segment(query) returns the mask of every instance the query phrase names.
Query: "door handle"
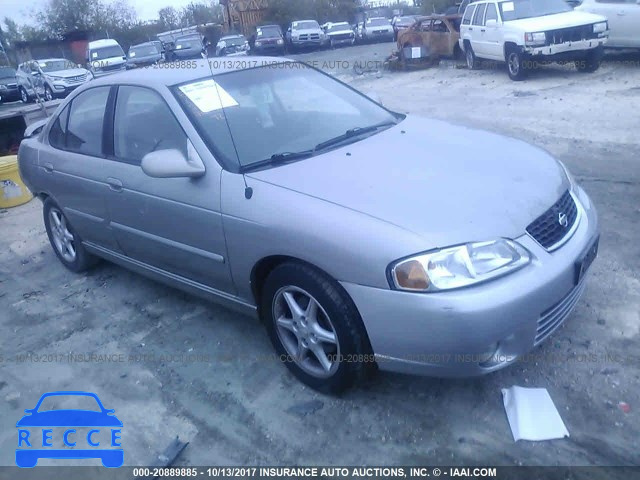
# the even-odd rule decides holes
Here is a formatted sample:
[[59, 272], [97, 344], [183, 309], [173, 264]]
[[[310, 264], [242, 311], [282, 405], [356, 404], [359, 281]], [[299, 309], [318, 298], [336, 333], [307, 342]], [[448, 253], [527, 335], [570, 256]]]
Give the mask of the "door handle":
[[123, 185], [121, 181], [115, 178], [110, 177], [108, 178], [107, 179], [107, 185], [108, 183], [110, 189], [117, 192], [122, 192], [123, 188]]
[[43, 166], [44, 170], [49, 173], [52, 173], [54, 170], [53, 164], [49, 163], [45, 163]]
[[486, 29], [482, 29], [479, 31], [484, 32], [486, 31]]
[[473, 28], [471, 27], [469, 27], [469, 31], [473, 31]]

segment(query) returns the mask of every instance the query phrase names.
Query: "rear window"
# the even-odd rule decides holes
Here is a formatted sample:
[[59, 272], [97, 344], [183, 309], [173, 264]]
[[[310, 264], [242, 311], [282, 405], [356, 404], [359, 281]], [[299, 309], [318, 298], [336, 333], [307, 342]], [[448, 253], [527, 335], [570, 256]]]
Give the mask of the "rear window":
[[99, 48], [91, 49], [90, 54], [90, 61], [101, 60], [117, 57], [124, 57], [125, 55], [122, 49], [118, 44], [113, 46], [103, 47]]

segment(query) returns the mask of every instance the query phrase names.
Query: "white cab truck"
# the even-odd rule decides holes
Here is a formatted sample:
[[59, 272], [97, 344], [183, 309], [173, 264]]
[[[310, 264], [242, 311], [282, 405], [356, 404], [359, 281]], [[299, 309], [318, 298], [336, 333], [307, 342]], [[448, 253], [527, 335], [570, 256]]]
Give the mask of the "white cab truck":
[[94, 77], [98, 77], [117, 72], [126, 70], [127, 63], [125, 53], [117, 41], [112, 39], [103, 39], [89, 42], [86, 53], [87, 68], [91, 71]]
[[577, 69], [582, 72], [593, 72], [599, 68], [608, 34], [608, 25], [606, 17], [586, 12], [575, 11], [563, 0], [482, 0], [469, 4], [464, 11], [460, 32], [460, 47], [465, 53], [467, 64], [470, 69], [479, 68], [480, 59], [506, 62], [509, 76], [512, 80], [523, 80], [527, 75], [528, 71], [548, 62], [574, 62]]

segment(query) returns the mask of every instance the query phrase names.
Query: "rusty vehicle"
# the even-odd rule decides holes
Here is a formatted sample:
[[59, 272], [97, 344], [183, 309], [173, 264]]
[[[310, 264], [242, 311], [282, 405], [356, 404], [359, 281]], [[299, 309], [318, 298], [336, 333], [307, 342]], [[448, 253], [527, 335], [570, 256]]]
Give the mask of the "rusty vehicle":
[[431, 58], [436, 60], [442, 57], [451, 57], [457, 59], [462, 59], [463, 55], [459, 46], [461, 15], [457, 14], [451, 15], [434, 15], [417, 17], [415, 22], [410, 27], [399, 32], [397, 41], [398, 51], [401, 58], [406, 57], [406, 52], [418, 47]]

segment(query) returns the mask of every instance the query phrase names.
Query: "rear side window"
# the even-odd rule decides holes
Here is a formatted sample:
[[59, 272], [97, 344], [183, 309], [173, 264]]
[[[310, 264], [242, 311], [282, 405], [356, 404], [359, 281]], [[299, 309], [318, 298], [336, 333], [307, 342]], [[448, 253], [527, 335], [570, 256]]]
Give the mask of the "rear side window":
[[110, 88], [109, 86], [93, 88], [82, 93], [72, 100], [68, 122], [68, 127], [66, 133], [66, 149], [83, 154], [95, 156], [102, 156], [102, 144], [104, 116]]
[[158, 93], [148, 88], [129, 86], [119, 86], [115, 112], [114, 129], [114, 151], [116, 158], [125, 162], [139, 165], [146, 154], [158, 150], [177, 149], [187, 158], [187, 137], [165, 101]]
[[67, 105], [55, 121], [50, 131], [49, 136], [49, 142], [54, 148], [63, 149], [65, 148], [66, 136], [70, 105]]
[[462, 22], [463, 25], [470, 25], [472, 17], [476, 7], [476, 5], [469, 5], [465, 11]]
[[475, 25], [483, 25], [483, 20], [486, 7], [486, 4], [481, 4], [477, 6], [477, 7], [474, 15], [472, 24]]

